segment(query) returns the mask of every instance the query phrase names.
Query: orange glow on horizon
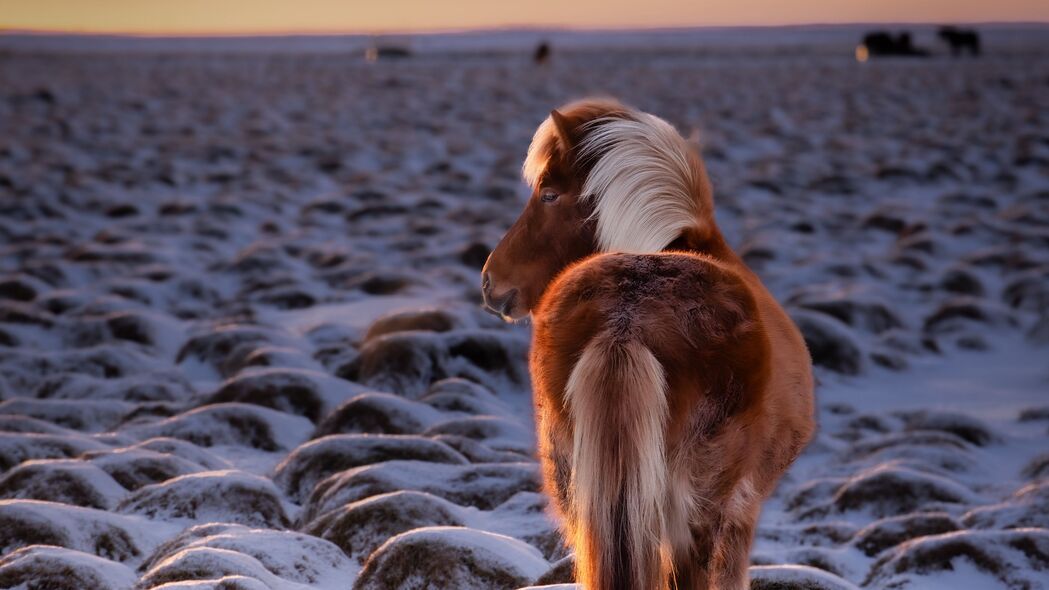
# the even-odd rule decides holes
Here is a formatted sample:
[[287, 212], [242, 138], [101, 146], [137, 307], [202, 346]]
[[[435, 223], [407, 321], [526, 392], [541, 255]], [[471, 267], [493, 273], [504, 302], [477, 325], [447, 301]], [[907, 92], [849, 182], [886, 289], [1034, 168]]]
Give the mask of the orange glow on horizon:
[[940, 23], [988, 22], [1049, 22], [1049, 3], [1044, 0], [1002, 0], [992, 3], [969, 0], [873, 0], [866, 2], [842, 2], [838, 0], [798, 0], [789, 3], [776, 0], [710, 0], [700, 3], [690, 0], [647, 0], [643, 2], [588, 0], [533, 0], [527, 3], [500, 3], [487, 0], [461, 0], [453, 3], [430, 0], [384, 0], [380, 2], [321, 0], [0, 0], [0, 29], [89, 33], [239, 35], [262, 34], [408, 32], [519, 27], [561, 27], [606, 29], [710, 26], [917, 22]]

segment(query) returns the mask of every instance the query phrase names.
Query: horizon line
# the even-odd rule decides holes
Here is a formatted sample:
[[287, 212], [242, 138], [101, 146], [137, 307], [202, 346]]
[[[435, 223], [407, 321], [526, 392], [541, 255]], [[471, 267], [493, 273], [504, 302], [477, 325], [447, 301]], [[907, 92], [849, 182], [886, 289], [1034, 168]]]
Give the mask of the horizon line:
[[477, 27], [454, 27], [427, 29], [360, 29], [356, 30], [318, 29], [235, 31], [220, 30], [189, 32], [170, 31], [84, 30], [64, 29], [0, 28], [0, 36], [22, 35], [28, 36], [113, 37], [147, 39], [207, 38], [222, 39], [280, 37], [331, 37], [413, 35], [430, 36], [498, 32], [601, 33], [634, 32], [682, 32], [706, 30], [749, 29], [827, 28], [857, 26], [947, 26], [951, 25], [970, 26], [1025, 26], [1049, 28], [1049, 21], [1027, 20], [1006, 20], [984, 21], [978, 20], [944, 21], [917, 20], [913, 21], [867, 21], [731, 24], [705, 24], [674, 26], [632, 26], [593, 27], [566, 25], [540, 25], [514, 24]]

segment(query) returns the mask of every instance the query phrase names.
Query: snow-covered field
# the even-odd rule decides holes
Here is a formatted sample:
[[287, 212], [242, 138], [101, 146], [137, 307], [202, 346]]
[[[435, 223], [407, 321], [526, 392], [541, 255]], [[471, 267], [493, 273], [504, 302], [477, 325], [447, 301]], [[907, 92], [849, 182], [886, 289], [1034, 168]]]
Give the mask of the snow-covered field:
[[989, 54], [982, 59], [854, 62], [850, 54], [778, 55], [771, 49], [703, 56], [687, 50], [555, 52], [553, 64], [537, 68], [524, 55], [426, 55], [369, 64], [340, 52], [104, 52], [80, 55], [0, 43], [0, 149], [0, 589], [257, 589], [508, 588], [570, 582], [570, 564], [538, 487], [527, 368], [528, 325], [505, 325], [479, 310], [478, 270], [523, 204], [519, 167], [534, 128], [553, 106], [585, 94], [609, 94], [666, 118], [703, 145], [724, 231], [800, 322], [818, 365], [820, 433], [765, 507], [753, 554], [753, 589], [913, 588], [918, 589], [1049, 588], [1049, 43], [1031, 43], [1021, 57]]

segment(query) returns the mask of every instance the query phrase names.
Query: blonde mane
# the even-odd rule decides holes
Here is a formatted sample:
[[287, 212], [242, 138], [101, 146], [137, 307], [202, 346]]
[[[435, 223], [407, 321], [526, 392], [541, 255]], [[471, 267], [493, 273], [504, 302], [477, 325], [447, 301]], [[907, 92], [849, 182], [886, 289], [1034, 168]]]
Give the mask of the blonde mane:
[[[593, 200], [592, 219], [596, 220], [598, 248], [604, 252], [649, 253], [662, 251], [687, 229], [700, 227], [712, 210], [711, 197], [702, 165], [689, 145], [669, 123], [651, 114], [632, 111], [629, 118], [607, 117], [593, 120], [581, 126], [582, 139], [575, 149], [576, 162], [590, 166], [580, 198]], [[548, 164], [551, 150], [558, 138], [554, 121], [548, 117], [537, 129], [523, 167], [524, 180], [534, 187]]]

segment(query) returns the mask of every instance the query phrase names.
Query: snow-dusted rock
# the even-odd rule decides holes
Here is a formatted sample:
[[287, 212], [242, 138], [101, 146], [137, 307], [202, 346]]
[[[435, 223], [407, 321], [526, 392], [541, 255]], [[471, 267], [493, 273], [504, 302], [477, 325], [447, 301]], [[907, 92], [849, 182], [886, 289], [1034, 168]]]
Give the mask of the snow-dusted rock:
[[379, 318], [370, 326], [364, 338], [366, 342], [387, 334], [398, 332], [415, 331], [446, 332], [461, 325], [461, 321], [449, 312], [441, 309], [420, 309], [392, 313]]
[[232, 522], [245, 525], [279, 529], [288, 527], [291, 523], [284, 510], [278, 490], [270, 480], [242, 472], [227, 470], [194, 473], [140, 488], [125, 499], [116, 509], [123, 514], [139, 514], [152, 519], [203, 522]]
[[364, 391], [363, 387], [317, 372], [299, 369], [264, 368], [242, 373], [227, 381], [207, 400], [209, 404], [231, 402], [250, 403], [305, 417], [315, 422], [327, 414], [342, 402]]
[[38, 545], [21, 549], [0, 559], [0, 588], [52, 588], [56, 590], [69, 590], [91, 588], [104, 588], [108, 590], [132, 590], [136, 580], [134, 572], [125, 565], [73, 550], [43, 545]]
[[[185, 550], [207, 548], [235, 552], [252, 558], [264, 567], [267, 572], [287, 583], [302, 584], [312, 588], [329, 589], [344, 588], [347, 573], [353, 569], [347, 558], [338, 547], [316, 537], [292, 532], [257, 529], [231, 524], [206, 524], [189, 528], [158, 548], [141, 566], [140, 570], [148, 572], [147, 578], [157, 580], [168, 578], [182, 578], [176, 572], [187, 565], [176, 557]], [[229, 575], [227, 571], [208, 567], [209, 575], [222, 571], [222, 575]], [[193, 579], [200, 574], [187, 572], [187, 579]], [[169, 567], [166, 562], [177, 562], [179, 566]]]
[[930, 508], [948, 505], [962, 505], [978, 503], [981, 498], [963, 485], [951, 479], [905, 468], [883, 465], [864, 471], [845, 481], [834, 492], [829, 503], [809, 509], [803, 514], [807, 519], [835, 512], [863, 511], [877, 517], [882, 517], [909, 512], [923, 508]]
[[67, 458], [79, 455], [87, 451], [103, 449], [107, 446], [94, 439], [75, 434], [58, 434], [50, 433], [46, 434], [11, 432], [0, 432], [0, 471], [5, 471], [25, 460], [38, 459]]
[[775, 565], [773, 566], [752, 566], [749, 570], [751, 581], [750, 590], [856, 590], [857, 586], [835, 575], [813, 567], [798, 565]]
[[17, 498], [43, 500], [105, 510], [113, 508], [127, 494], [127, 490], [105, 471], [92, 463], [66, 459], [62, 460], [37, 460], [24, 462], [4, 473], [0, 478], [0, 498], [9, 499]]
[[854, 375], [862, 372], [864, 361], [860, 346], [848, 327], [837, 320], [822, 314], [805, 311], [795, 311], [791, 315], [804, 336], [814, 363], [836, 372], [848, 375]]
[[426, 404], [415, 402], [393, 394], [369, 392], [359, 395], [349, 400], [330, 413], [317, 427], [315, 436], [322, 436], [340, 433], [390, 434], [418, 434], [442, 419], [442, 414]]
[[1049, 550], [1049, 532], [1043, 529], [1022, 529], [1013, 531], [963, 531], [922, 537], [883, 554], [873, 565], [864, 585], [871, 585], [920, 588], [928, 584], [930, 580], [949, 572], [964, 572], [969, 584], [996, 587], [1035, 588], [1044, 581], [1044, 569]]
[[247, 325], [228, 325], [218, 327], [191, 337], [179, 350], [176, 358], [181, 363], [196, 362], [208, 367], [224, 377], [229, 377], [241, 368], [240, 360], [247, 356], [253, 351], [275, 343], [282, 343], [288, 341], [288, 336], [273, 329]]
[[83, 454], [80, 459], [90, 460], [90, 464], [98, 467], [127, 490], [136, 490], [143, 486], [162, 482], [181, 475], [218, 468], [214, 463], [209, 467], [166, 452], [159, 452], [137, 445], [110, 451], [93, 451]]
[[967, 527], [975, 529], [1002, 529], [1035, 528], [1049, 529], [1049, 494], [1049, 479], [1041, 479], [1021, 487], [1001, 503], [984, 505], [969, 511], [962, 515], [961, 520]]
[[902, 412], [898, 414], [904, 421], [906, 430], [914, 431], [931, 430], [947, 432], [958, 436], [973, 445], [981, 446], [1000, 441], [1001, 437], [997, 434], [987, 425], [977, 418], [970, 416], [956, 413], [936, 412], [923, 410], [911, 412]]
[[857, 532], [851, 543], [857, 547], [869, 556], [873, 556], [891, 547], [895, 547], [910, 539], [955, 531], [961, 528], [958, 522], [946, 513], [918, 513], [891, 517], [876, 521]]
[[304, 531], [335, 543], [347, 554], [363, 565], [365, 561], [378, 547], [397, 534], [429, 526], [464, 526], [462, 508], [448, 501], [428, 493], [413, 491], [398, 491], [370, 497], [329, 511], [316, 518], [305, 527]]
[[53, 545], [96, 555], [106, 559], [135, 564], [140, 561], [167, 536], [174, 534], [180, 527], [159, 523], [151, 523], [140, 517], [123, 515], [105, 511], [71, 506], [59, 503], [30, 500], [9, 500], [0, 503], [0, 555], [8, 554], [20, 548], [36, 545]]
[[524, 455], [530, 454], [534, 449], [532, 441], [534, 437], [533, 433], [517, 422], [509, 419], [495, 416], [474, 416], [470, 417], [448, 420], [435, 425], [423, 432], [424, 436], [452, 435], [482, 442], [491, 449], [512, 451]]
[[411, 398], [419, 397], [433, 381], [449, 376], [445, 371], [448, 360], [448, 352], [441, 338], [432, 333], [417, 332], [395, 332], [373, 338], [365, 343], [360, 350], [360, 354], [345, 371], [340, 370], [346, 377], [380, 390], [389, 391]]
[[489, 389], [473, 381], [461, 378], [448, 378], [433, 383], [427, 393], [419, 400], [445, 413], [468, 415], [502, 415], [510, 411], [504, 402]]
[[333, 475], [318, 484], [305, 507], [303, 518], [307, 521], [339, 506], [379, 494], [400, 490], [415, 490], [430, 493], [460, 505], [468, 505], [487, 510], [495, 507], [521, 491], [538, 491], [539, 485], [538, 465], [533, 463], [514, 463], [454, 465], [413, 461], [390, 461], [382, 463], [360, 467]]
[[0, 415], [22, 415], [44, 420], [69, 429], [91, 433], [107, 431], [121, 423], [124, 418], [137, 407], [133, 404], [116, 400], [62, 399], [29, 399], [21, 398], [0, 403]]
[[881, 333], [891, 329], [898, 328], [903, 325], [902, 321], [884, 301], [872, 298], [811, 298], [798, 303], [801, 307], [819, 312], [831, 316], [852, 327], [877, 333]]
[[[268, 571], [262, 563], [253, 557], [237, 551], [203, 546], [194, 546], [181, 551], [162, 561], [144, 573], [139, 581], [139, 586], [143, 588], [167, 587], [167, 585], [177, 582], [218, 579], [229, 577], [245, 578], [259, 582], [262, 588], [286, 588], [290, 590], [306, 590], [309, 586], [284, 580]], [[231, 585], [224, 582], [219, 587]], [[249, 584], [243, 587], [252, 588], [250, 581]]]
[[464, 590], [513, 589], [527, 585], [545, 572], [549, 565], [534, 548], [508, 537], [457, 527], [430, 527], [407, 532], [392, 538], [384, 544], [368, 562], [354, 586], [355, 590], [398, 588], [406, 590], [429, 588], [442, 588]]
[[274, 474], [274, 481], [286, 491], [290, 497], [301, 502], [308, 498], [317, 483], [334, 473], [365, 465], [392, 460], [412, 460], [439, 463], [462, 464], [468, 462], [462, 455], [443, 443], [423, 437], [404, 435], [330, 435], [309, 442], [297, 448], [278, 465]]
[[205, 447], [224, 445], [238, 445], [265, 451], [289, 450], [307, 439], [313, 427], [308, 419], [252, 404], [232, 403], [222, 403], [203, 406], [155, 423], [139, 425], [127, 429], [126, 433], [143, 438], [168, 437], [177, 438]]

